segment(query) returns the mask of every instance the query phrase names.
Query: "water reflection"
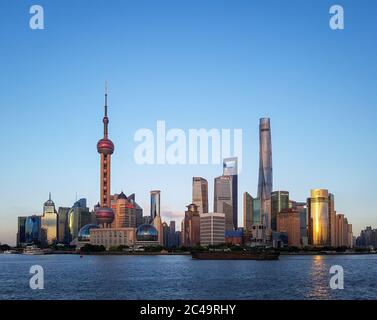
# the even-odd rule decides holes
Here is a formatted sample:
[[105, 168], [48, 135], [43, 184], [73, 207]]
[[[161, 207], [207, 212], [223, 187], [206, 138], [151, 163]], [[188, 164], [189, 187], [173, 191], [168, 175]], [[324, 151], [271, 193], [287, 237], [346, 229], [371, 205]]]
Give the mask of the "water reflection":
[[306, 298], [315, 299], [330, 299], [329, 289], [331, 290], [329, 286], [329, 270], [328, 270], [325, 257], [320, 255], [312, 256], [312, 261], [309, 273], [309, 281], [308, 286], [309, 290], [306, 293]]

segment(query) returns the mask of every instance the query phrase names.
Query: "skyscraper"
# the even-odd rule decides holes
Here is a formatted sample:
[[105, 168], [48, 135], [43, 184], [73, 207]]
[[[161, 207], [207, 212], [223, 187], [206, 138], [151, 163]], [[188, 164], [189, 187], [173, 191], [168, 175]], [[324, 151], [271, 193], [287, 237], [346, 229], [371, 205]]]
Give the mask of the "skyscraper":
[[277, 215], [284, 209], [288, 209], [289, 207], [289, 192], [287, 191], [275, 191], [271, 193], [271, 229], [274, 231], [278, 230], [277, 229]]
[[200, 216], [198, 211], [198, 207], [194, 204], [191, 204], [187, 206], [187, 211], [185, 211], [185, 217], [182, 226], [183, 241], [183, 245], [187, 247], [192, 247], [196, 246], [200, 244]]
[[91, 223], [91, 212], [90, 212], [88, 207], [87, 206], [87, 202], [85, 198], [82, 198], [75, 202], [71, 209], [70, 209], [68, 214], [69, 242], [76, 240], [78, 236], [79, 230], [86, 225]]
[[26, 223], [27, 217], [18, 217], [17, 240], [17, 246], [20, 246], [26, 243]]
[[122, 192], [120, 194], [116, 194], [111, 197], [112, 201], [112, 208], [115, 213], [115, 218], [112, 224], [112, 228], [126, 228], [131, 227], [136, 228], [136, 213], [134, 207], [134, 202], [130, 199]]
[[104, 227], [110, 227], [110, 226], [114, 219], [114, 213], [111, 207], [110, 191], [111, 165], [111, 156], [114, 151], [114, 145], [112, 141], [108, 138], [108, 129], [109, 119], [107, 115], [107, 89], [106, 87], [105, 96], [105, 104], [104, 109], [105, 109], [103, 121], [104, 127], [104, 137], [98, 141], [97, 146], [97, 150], [100, 155], [100, 208], [96, 212], [97, 223]]
[[160, 216], [160, 190], [154, 190], [150, 192], [150, 212], [152, 222], [154, 220], [156, 216]]
[[243, 213], [244, 223], [243, 225], [245, 233], [247, 233], [251, 232], [253, 221], [253, 199], [251, 195], [247, 192], [246, 191], [243, 195]]
[[58, 232], [57, 239], [58, 243], [63, 243], [68, 244], [69, 242], [69, 214], [70, 208], [68, 207], [59, 207], [58, 212]]
[[271, 214], [268, 202], [270, 199], [273, 186], [272, 161], [272, 150], [271, 139], [270, 118], [261, 118], [259, 128], [259, 139], [260, 143], [259, 156], [259, 168], [258, 191], [258, 196], [261, 200], [261, 204], [263, 215], [263, 223], [266, 225], [267, 229], [271, 229]]
[[199, 213], [208, 213], [208, 183], [206, 179], [199, 177], [193, 177], [192, 190], [192, 203], [197, 205]]
[[232, 189], [232, 176], [221, 176], [216, 178], [215, 177], [214, 188], [214, 212], [221, 213], [225, 214], [225, 228], [228, 232], [234, 230], [233, 213]]
[[41, 221], [41, 228], [43, 232], [44, 237], [45, 238], [41, 241], [49, 245], [55, 243], [57, 240], [57, 213], [55, 209], [55, 205], [53, 201], [51, 199], [51, 193], [49, 194], [49, 198], [44, 204], [43, 211], [43, 215]]
[[330, 193], [329, 194], [329, 228], [330, 236], [329, 234], [331, 245], [331, 246], [335, 247], [336, 245], [336, 213], [334, 205], [334, 195]]
[[287, 233], [288, 237], [288, 245], [290, 246], [301, 247], [301, 243], [300, 220], [300, 214], [298, 210], [290, 208], [285, 208], [280, 211], [277, 215], [277, 231], [281, 233]]
[[230, 158], [225, 158], [223, 161], [223, 176], [227, 176], [231, 177], [231, 196], [232, 210], [233, 224], [233, 228], [236, 229], [238, 228], [238, 159], [237, 157], [234, 157]]
[[40, 243], [41, 233], [41, 216], [39, 216], [33, 215], [35, 216], [31, 216], [27, 217], [25, 227], [25, 233], [26, 243], [31, 244], [38, 244]]
[[176, 225], [175, 221], [170, 221], [169, 227], [170, 235], [170, 241], [169, 245], [172, 247], [176, 247], [177, 246], [176, 235]]
[[308, 207], [309, 229], [309, 235], [310, 243], [315, 246], [327, 246], [331, 245], [330, 233], [329, 224], [329, 195], [328, 190], [324, 189], [312, 189], [311, 192], [311, 196], [308, 200]]
[[225, 215], [226, 223], [225, 227], [226, 231], [230, 231], [234, 230], [238, 228], [238, 172], [237, 157], [227, 158], [223, 160], [223, 175], [214, 179], [214, 212], [219, 213], [224, 213]]

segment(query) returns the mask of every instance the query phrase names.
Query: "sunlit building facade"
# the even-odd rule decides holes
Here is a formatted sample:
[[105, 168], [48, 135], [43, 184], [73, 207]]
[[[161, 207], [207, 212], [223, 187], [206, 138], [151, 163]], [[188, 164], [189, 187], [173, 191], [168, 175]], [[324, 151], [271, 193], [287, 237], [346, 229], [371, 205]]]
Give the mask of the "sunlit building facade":
[[95, 245], [100, 245], [104, 246], [108, 251], [111, 247], [128, 246], [134, 246], [136, 243], [136, 239], [135, 228], [90, 228], [90, 244]]
[[86, 199], [83, 198], [75, 202], [68, 214], [69, 241], [70, 242], [74, 240], [78, 237], [79, 230], [84, 226], [91, 223], [92, 221], [91, 213], [88, 208], [86, 203]]
[[288, 237], [288, 246], [301, 247], [300, 219], [300, 214], [298, 210], [290, 208], [286, 208], [281, 210], [277, 215], [277, 232], [286, 233]]
[[225, 214], [221, 213], [204, 213], [200, 215], [200, 245], [205, 246], [212, 245], [225, 244]]
[[200, 217], [198, 209], [195, 204], [191, 204], [187, 206], [187, 211], [185, 211], [185, 217], [182, 224], [182, 229], [183, 245], [187, 247], [192, 247], [200, 245]]
[[41, 226], [43, 237], [42, 242], [45, 244], [49, 245], [53, 244], [57, 242], [57, 213], [55, 209], [55, 205], [53, 201], [51, 199], [51, 193], [48, 200], [44, 203], [43, 211], [43, 215], [41, 219]]
[[329, 213], [329, 194], [328, 190], [324, 189], [312, 189], [311, 192], [311, 196], [308, 200], [308, 216], [310, 220], [309, 224], [310, 240], [310, 244], [317, 246], [331, 246], [331, 236], [330, 238], [331, 231], [329, 221], [330, 218]]
[[122, 191], [120, 194], [116, 194], [111, 197], [111, 207], [115, 215], [114, 220], [111, 225], [112, 228], [125, 228], [136, 227], [136, 217], [135, 206], [133, 198], [128, 198]]
[[192, 203], [198, 206], [198, 210], [200, 214], [203, 213], [208, 213], [208, 182], [206, 179], [199, 177], [193, 177], [192, 188]]

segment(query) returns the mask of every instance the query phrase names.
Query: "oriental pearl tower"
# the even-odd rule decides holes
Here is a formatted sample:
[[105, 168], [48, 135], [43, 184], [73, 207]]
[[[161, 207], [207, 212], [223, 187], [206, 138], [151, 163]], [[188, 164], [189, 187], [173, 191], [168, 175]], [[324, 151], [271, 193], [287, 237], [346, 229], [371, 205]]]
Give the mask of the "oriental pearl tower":
[[103, 228], [109, 228], [114, 219], [114, 213], [111, 208], [110, 189], [110, 178], [111, 170], [110, 172], [111, 156], [114, 151], [114, 145], [112, 141], [108, 138], [108, 129], [109, 119], [107, 115], [107, 87], [106, 85], [105, 93], [105, 97], [104, 116], [103, 120], [104, 128], [104, 137], [98, 141], [97, 146], [97, 150], [100, 155], [100, 207], [96, 211], [96, 215], [97, 223]]

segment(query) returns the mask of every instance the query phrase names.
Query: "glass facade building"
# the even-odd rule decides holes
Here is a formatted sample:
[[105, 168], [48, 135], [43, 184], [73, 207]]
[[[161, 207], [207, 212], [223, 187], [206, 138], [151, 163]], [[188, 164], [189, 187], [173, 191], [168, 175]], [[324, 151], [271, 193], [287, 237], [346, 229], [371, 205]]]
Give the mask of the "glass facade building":
[[150, 200], [150, 212], [151, 220], [153, 221], [155, 217], [160, 216], [160, 191], [158, 190], [154, 190], [150, 192], [151, 199]]
[[40, 243], [41, 225], [41, 217], [39, 216], [30, 216], [26, 218], [25, 229], [25, 237], [26, 243], [31, 244], [38, 244]]
[[26, 243], [26, 223], [27, 217], [18, 217], [18, 223], [17, 240], [17, 246], [20, 246]]
[[266, 225], [267, 230], [271, 228], [271, 209], [266, 200], [270, 200], [273, 184], [272, 161], [272, 150], [271, 137], [270, 118], [261, 118], [259, 128], [259, 140], [260, 144], [259, 149], [259, 168], [258, 191], [258, 196], [261, 200], [261, 205], [264, 217], [263, 220]]
[[223, 161], [223, 176], [227, 176], [231, 177], [231, 196], [232, 216], [233, 228], [235, 231], [238, 227], [238, 159], [237, 157], [233, 157], [231, 158], [225, 158]]
[[53, 244], [57, 242], [57, 234], [58, 222], [57, 218], [58, 218], [54, 203], [51, 199], [51, 195], [50, 193], [49, 199], [44, 203], [43, 214], [41, 222], [41, 225], [43, 237], [42, 242], [45, 244], [49, 245]]
[[192, 198], [193, 202], [192, 203], [197, 205], [198, 207], [199, 213], [208, 213], [208, 183], [206, 179], [199, 177], [193, 177], [192, 188]]
[[327, 246], [331, 245], [330, 233], [329, 218], [329, 195], [328, 190], [324, 189], [312, 189], [311, 192], [311, 196], [308, 200], [308, 213], [310, 221], [310, 226], [309, 230], [310, 234], [309, 237], [312, 245], [317, 246]]
[[290, 208], [289, 207], [289, 192], [287, 191], [275, 191], [271, 193], [271, 228], [273, 231], [277, 231], [277, 216], [282, 210]]
[[243, 213], [244, 222], [243, 227], [245, 228], [245, 232], [248, 233], [249, 229], [250, 231], [253, 223], [253, 199], [251, 195], [247, 192], [245, 192], [243, 196], [243, 205], [244, 215]]
[[68, 218], [69, 234], [69, 242], [73, 241], [74, 240], [78, 237], [79, 230], [84, 226], [91, 223], [91, 214], [88, 207], [86, 207], [86, 199], [80, 199], [78, 202], [77, 200], [71, 209], [70, 209]]
[[68, 225], [69, 219], [68, 220], [70, 208], [68, 207], [59, 207], [58, 212], [58, 230], [57, 239], [58, 243], [67, 244], [69, 243], [69, 223]]
[[221, 176], [216, 178], [215, 177], [214, 186], [214, 212], [220, 213], [224, 213], [226, 221], [225, 224], [225, 228], [229, 231], [234, 230], [234, 223], [233, 216], [234, 208], [233, 210], [232, 191], [232, 176]]

